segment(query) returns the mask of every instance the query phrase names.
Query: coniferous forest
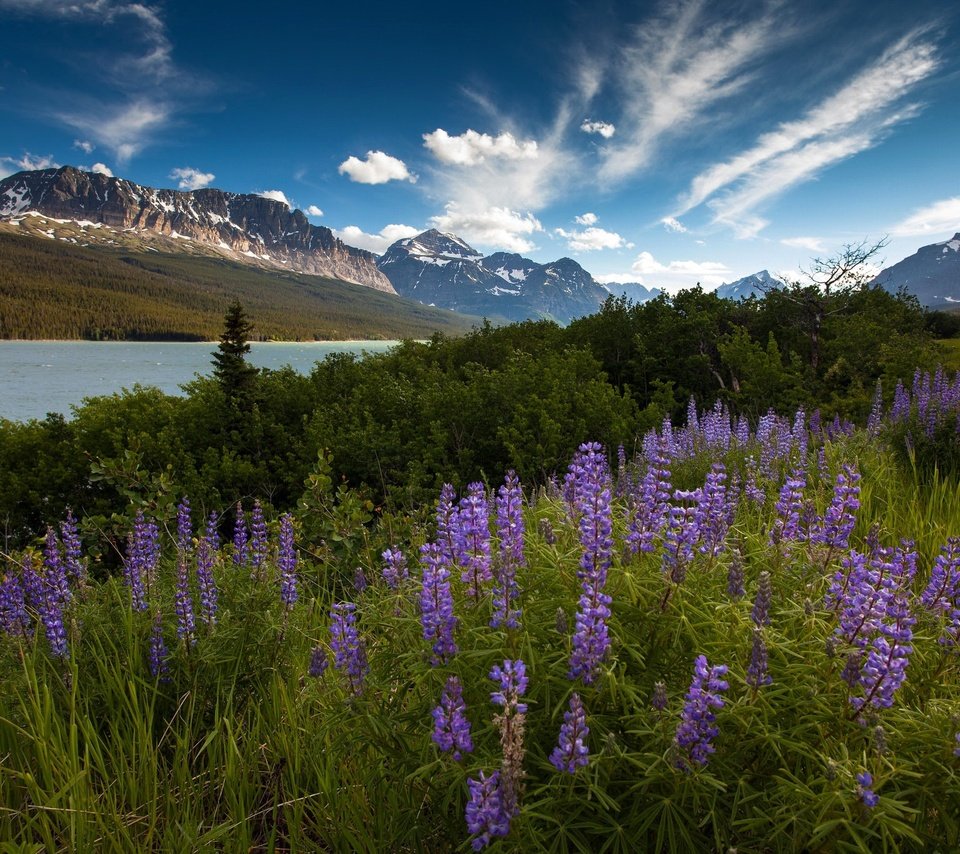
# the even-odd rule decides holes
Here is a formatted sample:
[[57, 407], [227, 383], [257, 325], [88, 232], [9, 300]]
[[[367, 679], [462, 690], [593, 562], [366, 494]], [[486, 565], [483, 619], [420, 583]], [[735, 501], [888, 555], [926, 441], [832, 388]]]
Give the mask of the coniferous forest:
[[638, 305], [619, 299], [566, 327], [533, 321], [402, 344], [384, 355], [327, 357], [309, 375], [249, 369], [243, 346], [260, 321], [250, 306], [231, 306], [207, 375], [172, 397], [147, 387], [88, 401], [69, 418], [0, 424], [0, 519], [4, 525], [0, 721], [0, 837], [29, 850], [413, 850], [596, 851], [951, 850], [960, 846], [960, 488], [960, 374], [941, 368], [943, 323], [906, 296], [860, 287], [829, 292], [798, 286], [736, 304], [697, 289]]

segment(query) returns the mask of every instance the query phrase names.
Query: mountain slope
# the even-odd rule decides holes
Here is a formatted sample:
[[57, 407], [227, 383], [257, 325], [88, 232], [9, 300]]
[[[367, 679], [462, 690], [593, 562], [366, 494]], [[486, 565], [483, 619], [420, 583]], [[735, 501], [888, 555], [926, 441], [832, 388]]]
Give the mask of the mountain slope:
[[391, 245], [378, 262], [378, 267], [389, 279], [399, 294], [429, 305], [440, 306], [462, 312], [519, 321], [531, 318], [549, 318], [562, 323], [597, 310], [608, 294], [578, 263], [567, 258], [541, 265], [514, 253], [498, 252], [485, 258], [458, 237], [431, 229], [411, 238], [402, 239]]
[[480, 318], [469, 318], [342, 281], [244, 265], [212, 257], [156, 252], [134, 252], [119, 248], [84, 248], [60, 239], [26, 236], [15, 226], [0, 223], [0, 338], [213, 340], [221, 333], [224, 312], [231, 299], [239, 298], [255, 324], [254, 337], [293, 340], [316, 340], [426, 338], [438, 331], [453, 335], [467, 331]]
[[782, 280], [772, 275], [766, 270], [762, 270], [757, 273], [745, 277], [730, 283], [720, 285], [715, 292], [721, 298], [736, 300], [745, 299], [753, 296], [762, 297], [767, 292], [774, 289], [783, 288], [785, 284]]
[[77, 243], [115, 243], [131, 239], [159, 251], [181, 252], [188, 243], [191, 253], [223, 257], [241, 263], [325, 276], [368, 286], [387, 293], [395, 293], [388, 280], [376, 269], [376, 255], [341, 243], [328, 228], [312, 225], [300, 210], [291, 210], [286, 204], [254, 195], [230, 193], [212, 188], [188, 192], [147, 187], [122, 179], [67, 166], [54, 169], [20, 172], [0, 181], [0, 218], [29, 231], [35, 231], [32, 213], [56, 221], [52, 230], [69, 225], [83, 232]]
[[933, 308], [950, 308], [960, 304], [960, 231], [950, 240], [921, 247], [916, 253], [881, 271], [872, 282], [895, 294], [901, 287], [916, 296], [922, 305]]

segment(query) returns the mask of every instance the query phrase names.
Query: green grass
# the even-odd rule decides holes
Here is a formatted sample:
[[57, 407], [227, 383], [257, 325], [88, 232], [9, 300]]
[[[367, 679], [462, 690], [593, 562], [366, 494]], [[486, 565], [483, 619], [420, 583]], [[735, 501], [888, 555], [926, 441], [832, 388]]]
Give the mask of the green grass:
[[936, 342], [942, 355], [942, 363], [945, 370], [950, 371], [955, 371], [960, 370], [960, 338], [953, 338], [949, 339], [940, 339]]

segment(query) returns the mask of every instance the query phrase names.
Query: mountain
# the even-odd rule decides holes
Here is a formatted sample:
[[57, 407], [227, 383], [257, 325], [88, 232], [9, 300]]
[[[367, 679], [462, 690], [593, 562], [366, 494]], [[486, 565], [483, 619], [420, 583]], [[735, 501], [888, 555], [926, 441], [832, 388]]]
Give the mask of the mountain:
[[632, 283], [607, 283], [602, 286], [615, 297], [623, 296], [637, 304], [652, 300], [664, 292], [660, 289], [655, 287], [648, 287], [642, 284], [630, 282]]
[[[389, 293], [396, 293], [387, 278], [377, 270], [375, 254], [343, 244], [328, 228], [312, 225], [300, 210], [291, 210], [286, 204], [256, 195], [229, 193], [215, 189], [202, 189], [189, 192], [145, 187], [124, 179], [67, 167], [19, 172], [0, 181], [0, 220], [18, 224], [24, 232], [62, 238], [79, 245], [125, 245], [135, 249], [218, 256], [241, 263], [339, 279]], [[54, 221], [41, 230], [35, 228], [37, 215]], [[68, 224], [74, 227], [68, 236], [56, 233]]]
[[893, 293], [902, 288], [915, 295], [923, 306], [933, 308], [950, 308], [960, 304], [960, 231], [950, 240], [921, 247], [916, 253], [881, 271], [872, 282]]
[[431, 229], [411, 238], [402, 239], [390, 246], [377, 264], [399, 294], [425, 304], [452, 309], [464, 313], [519, 321], [531, 318], [548, 318], [565, 324], [576, 317], [596, 312], [609, 293], [575, 261], [565, 258], [542, 265], [516, 254], [500, 252], [485, 257], [456, 236]]
[[746, 299], [752, 296], [762, 297], [767, 291], [784, 287], [785, 283], [780, 279], [772, 275], [766, 270], [762, 270], [757, 273], [745, 277], [730, 283], [720, 285], [715, 292], [719, 297], [734, 300]]

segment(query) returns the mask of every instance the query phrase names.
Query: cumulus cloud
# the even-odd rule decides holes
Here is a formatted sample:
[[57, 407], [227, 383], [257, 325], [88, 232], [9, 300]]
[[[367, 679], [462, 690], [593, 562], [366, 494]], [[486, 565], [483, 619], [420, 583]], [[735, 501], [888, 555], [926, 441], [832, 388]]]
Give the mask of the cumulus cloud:
[[960, 232], [960, 196], [937, 201], [915, 211], [907, 217], [891, 227], [888, 231], [895, 236], [929, 236], [934, 237], [941, 236], [948, 238], [954, 234]]
[[708, 290], [733, 279], [731, 270], [722, 262], [710, 261], [675, 260], [664, 264], [657, 260], [650, 252], [644, 251], [639, 254], [633, 263], [629, 272], [600, 275], [594, 277], [601, 283], [616, 283], [637, 282], [648, 287], [659, 287], [673, 294], [681, 289], [694, 287], [698, 283]]
[[416, 182], [417, 177], [410, 172], [404, 162], [379, 150], [375, 151], [367, 151], [364, 161], [352, 155], [341, 163], [338, 169], [339, 173], [346, 175], [353, 181], [358, 183], [374, 185], [387, 183], [392, 180], [401, 180]]
[[287, 198], [284, 192], [280, 190], [269, 190], [265, 191], [259, 192], [255, 195], [257, 195], [263, 198], [279, 202], [285, 205], [289, 208], [292, 208], [292, 204]]
[[630, 248], [633, 244], [628, 244], [620, 234], [596, 227], [589, 227], [581, 231], [568, 232], [560, 228], [554, 229], [555, 233], [564, 238], [570, 250], [583, 252], [607, 249], [616, 249], [624, 247]]
[[798, 237], [784, 238], [780, 242], [784, 245], [794, 248], [804, 249], [811, 252], [820, 253], [826, 251], [822, 239], [817, 237], [797, 236]]
[[688, 230], [679, 220], [672, 216], [668, 216], [661, 219], [661, 223], [665, 228], [668, 231], [676, 233], [686, 233]]
[[18, 171], [26, 171], [41, 170], [51, 168], [58, 168], [60, 164], [56, 161], [52, 155], [40, 156], [31, 154], [30, 152], [26, 152], [19, 158], [10, 157], [8, 156], [0, 157], [0, 165], [5, 171], [5, 175]]
[[86, 154], [91, 154], [95, 147], [95, 145], [87, 140], [75, 139], [72, 146], [82, 151]]
[[205, 173], [193, 167], [179, 167], [173, 169], [168, 177], [178, 181], [178, 189], [191, 191], [207, 187], [215, 178], [214, 173]]
[[402, 224], [389, 224], [376, 234], [367, 233], [358, 227], [353, 225], [347, 226], [343, 229], [333, 229], [334, 235], [345, 243], [355, 247], [383, 255], [387, 248], [398, 240], [416, 236], [421, 230]]
[[111, 168], [100, 162], [96, 162], [90, 168], [91, 172], [102, 174], [108, 177], [114, 177]]
[[598, 222], [598, 218], [596, 214], [591, 212], [587, 212], [583, 214], [575, 217], [575, 222], [580, 225], [589, 226], [593, 226]]
[[424, 145], [437, 159], [446, 164], [464, 166], [473, 166], [492, 158], [502, 158], [508, 160], [526, 160], [535, 159], [538, 155], [538, 144], [534, 139], [518, 141], [511, 132], [502, 132], [496, 137], [469, 129], [458, 136], [450, 136], [442, 127], [434, 131], [423, 135]]
[[611, 123], [600, 121], [593, 121], [587, 118], [580, 126], [580, 130], [589, 134], [597, 134], [605, 139], [609, 139], [616, 133], [616, 127]]
[[531, 251], [535, 247], [529, 237], [543, 230], [543, 226], [531, 212], [523, 213], [503, 207], [491, 206], [484, 210], [463, 209], [454, 201], [446, 205], [444, 214], [431, 217], [431, 224], [440, 231], [456, 234], [473, 244], [516, 252]]
[[310, 216], [317, 217], [323, 217], [324, 213], [322, 209], [315, 205], [311, 204], [306, 208], [305, 213]]

